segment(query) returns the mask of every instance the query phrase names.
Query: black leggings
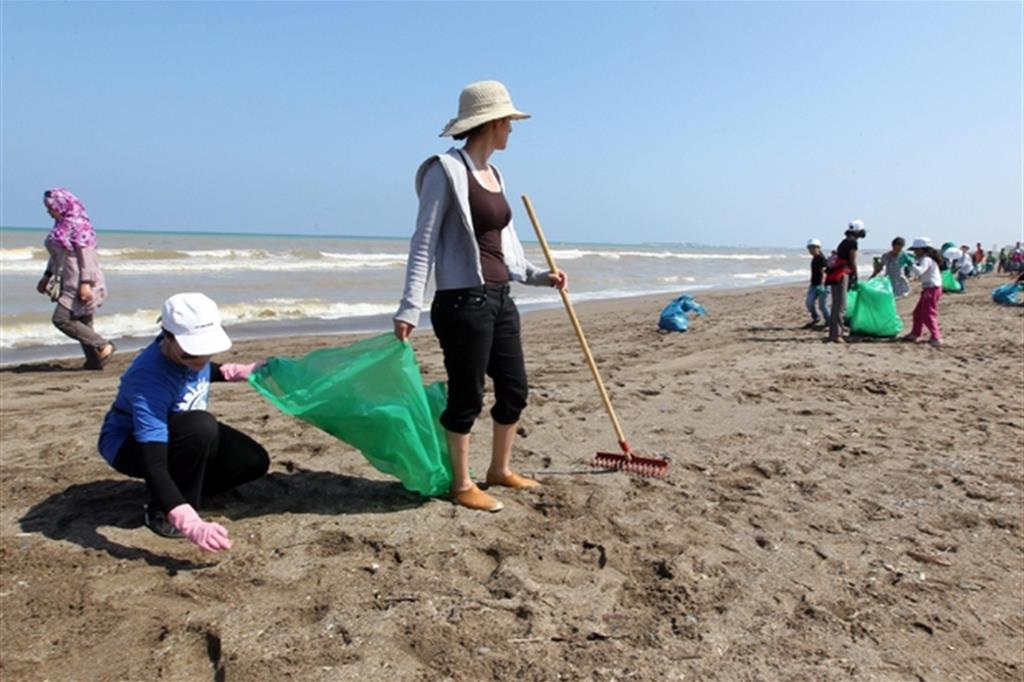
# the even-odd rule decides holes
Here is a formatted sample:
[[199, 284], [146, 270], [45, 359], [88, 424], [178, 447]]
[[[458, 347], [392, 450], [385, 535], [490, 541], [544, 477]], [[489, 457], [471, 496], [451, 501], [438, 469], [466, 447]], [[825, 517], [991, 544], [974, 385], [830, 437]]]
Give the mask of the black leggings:
[[462, 434], [469, 433], [482, 408], [485, 376], [490, 376], [494, 382], [495, 402], [490, 414], [496, 423], [507, 425], [516, 423], [527, 403], [528, 385], [521, 343], [519, 313], [509, 293], [509, 286], [488, 285], [464, 289], [437, 291], [431, 307], [431, 323], [442, 348], [448, 379], [448, 404], [439, 421], [449, 431]]
[[[174, 413], [168, 420], [169, 441], [166, 445], [166, 458], [154, 457], [149, 443], [140, 444], [130, 436], [119, 451], [113, 463], [114, 468], [125, 475], [146, 480], [153, 503], [167, 512], [183, 499], [197, 509], [205, 496], [218, 493], [263, 476], [269, 468], [269, 458], [265, 449], [249, 436], [216, 420], [208, 411], [194, 410]], [[144, 449], [150, 455], [144, 457]]]

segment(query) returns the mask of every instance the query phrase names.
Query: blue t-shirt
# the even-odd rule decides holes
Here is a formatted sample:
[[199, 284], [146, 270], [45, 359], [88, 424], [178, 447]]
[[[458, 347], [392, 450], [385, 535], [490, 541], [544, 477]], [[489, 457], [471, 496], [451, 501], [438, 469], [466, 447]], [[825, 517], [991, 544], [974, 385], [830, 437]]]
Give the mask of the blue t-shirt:
[[162, 335], [158, 337], [136, 357], [121, 378], [116, 398], [102, 425], [98, 446], [100, 452], [108, 463], [113, 463], [118, 452], [130, 435], [138, 442], [168, 443], [168, 418], [175, 412], [207, 409], [211, 369], [209, 362], [200, 371], [194, 371], [167, 358], [160, 350]]

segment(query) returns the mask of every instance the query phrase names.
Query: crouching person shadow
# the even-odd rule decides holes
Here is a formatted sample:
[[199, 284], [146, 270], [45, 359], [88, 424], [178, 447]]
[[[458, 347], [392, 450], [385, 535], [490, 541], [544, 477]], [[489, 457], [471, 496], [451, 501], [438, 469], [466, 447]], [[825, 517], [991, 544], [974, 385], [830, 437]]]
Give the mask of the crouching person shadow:
[[[88, 549], [103, 551], [115, 558], [139, 561], [165, 569], [170, 576], [183, 571], [206, 568], [216, 564], [218, 560], [194, 560], [177, 558], [162, 552], [168, 540], [159, 537], [143, 526], [143, 506], [149, 497], [144, 482], [130, 479], [108, 479], [70, 486], [31, 507], [19, 521], [22, 532], [40, 534], [48, 539], [67, 541]], [[293, 474], [276, 472], [205, 500], [199, 509], [234, 521], [248, 518], [293, 513], [331, 516], [358, 513], [388, 513], [417, 508], [429, 500], [407, 491], [398, 482], [373, 480], [329, 472], [308, 470], [293, 470]], [[187, 540], [174, 540], [169, 542], [189, 544]]]

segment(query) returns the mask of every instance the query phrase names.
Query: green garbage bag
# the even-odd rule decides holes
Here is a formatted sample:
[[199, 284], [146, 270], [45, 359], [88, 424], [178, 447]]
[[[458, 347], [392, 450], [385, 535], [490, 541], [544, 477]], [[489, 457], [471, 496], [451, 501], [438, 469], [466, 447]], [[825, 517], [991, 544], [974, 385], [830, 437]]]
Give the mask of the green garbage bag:
[[942, 288], [943, 292], [947, 292], [958, 293], [962, 291], [962, 287], [960, 283], [953, 272], [949, 270], [942, 271]]
[[843, 318], [843, 322], [848, 325], [851, 323], [852, 317], [858, 302], [858, 284], [847, 291], [846, 307]]
[[448, 493], [452, 479], [446, 436], [438, 420], [447, 403], [443, 381], [425, 387], [411, 346], [398, 340], [393, 334], [384, 334], [344, 346], [317, 350], [301, 358], [273, 357], [248, 377], [250, 384], [283, 412], [297, 417], [359, 449], [373, 467], [398, 478], [405, 488], [425, 496], [437, 496]]
[[897, 312], [895, 299], [890, 279], [884, 276], [870, 279], [859, 283], [857, 305], [851, 318], [851, 333], [881, 337], [894, 337], [902, 331], [903, 324]]

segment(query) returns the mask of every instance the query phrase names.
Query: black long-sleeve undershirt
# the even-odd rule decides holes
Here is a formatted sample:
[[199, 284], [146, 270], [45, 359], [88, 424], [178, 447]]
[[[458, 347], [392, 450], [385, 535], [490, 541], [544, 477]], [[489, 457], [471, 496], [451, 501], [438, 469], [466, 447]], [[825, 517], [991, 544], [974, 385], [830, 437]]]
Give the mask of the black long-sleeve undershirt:
[[[167, 442], [149, 442], [137, 443], [132, 439], [128, 445], [139, 449], [142, 471], [138, 472], [145, 479], [151, 495], [155, 501], [164, 511], [168, 511], [180, 505], [188, 502], [184, 495], [174, 481], [170, 473], [168, 461], [169, 450]], [[210, 383], [226, 381], [220, 369], [220, 364], [210, 362]]]

